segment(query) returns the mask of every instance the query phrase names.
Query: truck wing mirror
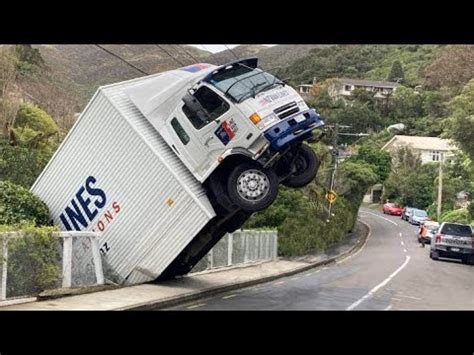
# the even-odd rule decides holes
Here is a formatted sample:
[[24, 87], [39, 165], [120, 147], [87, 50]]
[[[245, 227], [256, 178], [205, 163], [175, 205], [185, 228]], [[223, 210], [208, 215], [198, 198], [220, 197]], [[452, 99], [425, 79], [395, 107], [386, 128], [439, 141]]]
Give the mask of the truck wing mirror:
[[201, 105], [197, 99], [192, 95], [189, 92], [185, 94], [183, 98], [183, 101], [188, 108], [194, 112], [204, 111]]
[[201, 120], [206, 121], [206, 117], [209, 117], [209, 115], [198, 100], [192, 95], [188, 92], [189, 93], [186, 93], [182, 99], [185, 104], [188, 108], [190, 110], [194, 113], [198, 116]]

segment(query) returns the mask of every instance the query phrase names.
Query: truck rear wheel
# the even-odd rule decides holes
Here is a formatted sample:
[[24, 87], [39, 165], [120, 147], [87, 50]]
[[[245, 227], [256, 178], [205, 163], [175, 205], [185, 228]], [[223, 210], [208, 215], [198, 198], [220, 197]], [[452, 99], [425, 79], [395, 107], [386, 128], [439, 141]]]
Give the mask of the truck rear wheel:
[[238, 207], [247, 212], [254, 212], [262, 210], [268, 207], [276, 199], [278, 192], [278, 178], [273, 169], [266, 169], [257, 164], [250, 163], [246, 162], [239, 165], [232, 170], [228, 177], [227, 185], [227, 189], [229, 197]]
[[288, 187], [294, 188], [298, 188], [303, 187], [307, 185], [312, 182], [316, 175], [318, 171], [320, 163], [315, 153], [312, 148], [307, 145], [302, 144], [300, 148], [297, 152], [297, 155], [294, 160], [291, 169], [295, 171], [287, 178], [281, 183]]

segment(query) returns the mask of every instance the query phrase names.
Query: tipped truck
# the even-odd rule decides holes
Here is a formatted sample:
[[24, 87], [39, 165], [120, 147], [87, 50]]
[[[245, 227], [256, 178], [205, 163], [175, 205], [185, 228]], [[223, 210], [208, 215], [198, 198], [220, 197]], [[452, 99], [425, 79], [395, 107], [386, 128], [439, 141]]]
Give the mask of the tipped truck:
[[[324, 125], [319, 115], [308, 107], [294, 89], [272, 75], [257, 68], [257, 60], [252, 58], [217, 67], [209, 64], [199, 64], [103, 87], [98, 90], [32, 188], [32, 192], [45, 201], [50, 210], [51, 222], [66, 230], [92, 230], [101, 232], [100, 249], [109, 279], [119, 284], [135, 284], [187, 273], [225, 233], [239, 228], [253, 212], [267, 208], [276, 199], [279, 183], [294, 187], [304, 186], [315, 178], [319, 164], [312, 149], [303, 142], [317, 140], [311, 131]], [[90, 268], [85, 249], [74, 253], [76, 268]]]

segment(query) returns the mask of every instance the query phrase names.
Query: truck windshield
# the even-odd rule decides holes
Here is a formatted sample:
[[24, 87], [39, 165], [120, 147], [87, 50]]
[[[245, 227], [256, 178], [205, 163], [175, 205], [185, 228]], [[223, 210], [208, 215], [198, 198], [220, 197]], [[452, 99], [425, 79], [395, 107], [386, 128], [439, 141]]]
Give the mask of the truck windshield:
[[258, 93], [269, 89], [277, 85], [285, 85], [282, 81], [278, 79], [274, 76], [257, 68], [248, 67], [240, 64], [236, 64], [231, 66], [227, 69], [213, 75], [209, 82], [218, 89], [223, 92], [237, 102], [241, 102], [249, 97], [254, 96]]

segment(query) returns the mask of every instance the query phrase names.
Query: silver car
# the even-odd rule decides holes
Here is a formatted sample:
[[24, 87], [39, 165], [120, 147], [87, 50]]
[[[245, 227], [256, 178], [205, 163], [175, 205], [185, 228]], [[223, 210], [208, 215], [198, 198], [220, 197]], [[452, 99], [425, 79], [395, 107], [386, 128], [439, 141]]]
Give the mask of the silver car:
[[441, 257], [460, 259], [465, 263], [474, 263], [474, 239], [473, 230], [470, 225], [455, 223], [443, 222], [435, 236], [431, 240], [430, 256], [433, 260], [437, 260]]

